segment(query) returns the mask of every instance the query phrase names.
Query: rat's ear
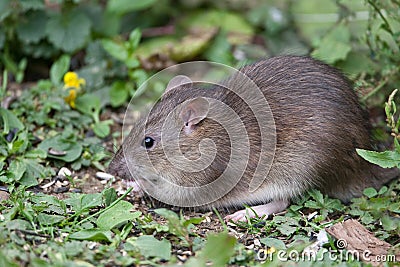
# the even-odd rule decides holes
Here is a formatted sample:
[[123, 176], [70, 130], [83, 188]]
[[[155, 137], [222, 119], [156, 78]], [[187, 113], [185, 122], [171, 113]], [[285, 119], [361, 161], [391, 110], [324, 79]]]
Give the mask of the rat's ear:
[[181, 111], [180, 116], [184, 124], [184, 129], [185, 133], [189, 134], [192, 133], [198, 123], [207, 117], [209, 110], [209, 103], [207, 99], [202, 97], [198, 97], [183, 104], [183, 107]]
[[165, 94], [172, 89], [182, 85], [192, 85], [193, 82], [192, 81], [190, 78], [184, 75], [179, 75], [174, 77], [173, 77], [168, 84], [165, 90], [164, 94]]

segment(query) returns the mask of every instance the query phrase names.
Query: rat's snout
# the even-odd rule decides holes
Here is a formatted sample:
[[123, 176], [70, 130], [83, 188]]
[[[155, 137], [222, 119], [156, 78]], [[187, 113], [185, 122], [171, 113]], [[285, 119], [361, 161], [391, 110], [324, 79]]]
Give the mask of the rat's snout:
[[131, 177], [128, 168], [127, 163], [126, 161], [121, 147], [111, 161], [107, 169], [108, 173], [119, 177], [123, 179], [130, 179]]

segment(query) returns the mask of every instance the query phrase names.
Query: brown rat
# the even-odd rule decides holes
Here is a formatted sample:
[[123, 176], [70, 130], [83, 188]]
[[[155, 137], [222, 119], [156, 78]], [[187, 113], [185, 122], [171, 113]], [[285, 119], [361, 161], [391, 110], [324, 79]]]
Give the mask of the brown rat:
[[[252, 80], [258, 87], [267, 101], [273, 117], [267, 127], [272, 134], [266, 135], [276, 147], [274, 151], [264, 153], [260, 148], [262, 127], [256, 117], [262, 107], [250, 107], [233, 91], [217, 85], [210, 88], [191, 82], [187, 77], [179, 76], [171, 80], [165, 93], [148, 115], [137, 122], [110, 164], [109, 172], [129, 180], [134, 176], [139, 185], [152, 195], [161, 196], [161, 201], [182, 206], [223, 207], [241, 207], [245, 204], [254, 205], [253, 209], [259, 215], [275, 213], [285, 209], [292, 199], [315, 187], [328, 195], [346, 202], [353, 198], [361, 195], [364, 188], [369, 187], [378, 188], [398, 175], [399, 169], [383, 169], [367, 162], [356, 154], [356, 148], [371, 149], [368, 118], [361, 107], [349, 81], [336, 69], [311, 58], [294, 56], [279, 56], [242, 67], [240, 71]], [[265, 170], [265, 177], [256, 190], [248, 190], [258, 164], [269, 159], [271, 163]], [[219, 103], [229, 106], [227, 117], [222, 123], [210, 115], [212, 110]], [[229, 129], [233, 129], [238, 136], [242, 136], [241, 125], [246, 129], [243, 144], [235, 145]], [[242, 173], [236, 165], [241, 165], [240, 159], [230, 162], [231, 155], [242, 150], [245, 164]], [[225, 218], [239, 221], [245, 217], [247, 211], [241, 210]], [[221, 84], [246, 88], [231, 77]], [[211, 184], [202, 191], [189, 191], [191, 187], [202, 187]], [[229, 178], [238, 174], [239, 180], [230, 183]], [[202, 157], [208, 153], [213, 155], [210, 163], [208, 157]], [[216, 182], [222, 175], [227, 179]], [[209, 196], [210, 202], [202, 201]], [[179, 185], [179, 190], [171, 185]]]

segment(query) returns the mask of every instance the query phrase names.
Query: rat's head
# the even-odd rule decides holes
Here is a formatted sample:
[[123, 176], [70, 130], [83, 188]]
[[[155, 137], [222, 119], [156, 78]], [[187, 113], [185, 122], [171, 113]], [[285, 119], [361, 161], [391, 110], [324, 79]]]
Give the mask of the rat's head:
[[[226, 170], [231, 154], [231, 140], [225, 128], [220, 122], [224, 120], [233, 121], [228, 117], [236, 118], [236, 114], [232, 110], [224, 114], [218, 111], [223, 103], [216, 98], [221, 88], [216, 87], [205, 89], [193, 84], [187, 76], [177, 76], [171, 80], [161, 99], [154, 106], [149, 113], [136, 122], [120, 150], [110, 164], [110, 171], [127, 179], [134, 179], [147, 193], [164, 202], [180, 206], [193, 206], [214, 200], [221, 194], [217, 192], [221, 187], [224, 192], [233, 187], [236, 183], [235, 179], [227, 179], [234, 172], [241, 173], [236, 170]], [[199, 194], [207, 198], [209, 193], [210, 201], [204, 200], [199, 200]], [[221, 179], [216, 185], [216, 180], [224, 174], [226, 179]], [[210, 188], [216, 192], [210, 195]], [[189, 203], [197, 200], [202, 203]]]

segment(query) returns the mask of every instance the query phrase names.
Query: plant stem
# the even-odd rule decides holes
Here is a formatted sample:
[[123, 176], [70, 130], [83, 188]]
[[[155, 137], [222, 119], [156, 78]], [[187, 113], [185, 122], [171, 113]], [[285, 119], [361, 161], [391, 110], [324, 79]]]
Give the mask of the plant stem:
[[367, 99], [375, 94], [381, 89], [382, 89], [383, 86], [387, 84], [388, 79], [386, 79], [382, 82], [374, 89], [366, 95], [361, 98], [361, 102], [365, 102]]
[[379, 15], [384, 22], [386, 26], [388, 31], [393, 35], [393, 33], [390, 28], [390, 26], [388, 22], [384, 16], [379, 8], [380, 7], [377, 7], [373, 0], [368, 0], [368, 2], [375, 10]]

